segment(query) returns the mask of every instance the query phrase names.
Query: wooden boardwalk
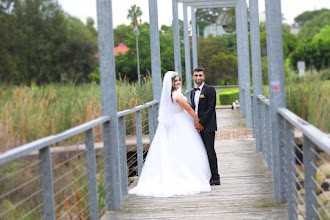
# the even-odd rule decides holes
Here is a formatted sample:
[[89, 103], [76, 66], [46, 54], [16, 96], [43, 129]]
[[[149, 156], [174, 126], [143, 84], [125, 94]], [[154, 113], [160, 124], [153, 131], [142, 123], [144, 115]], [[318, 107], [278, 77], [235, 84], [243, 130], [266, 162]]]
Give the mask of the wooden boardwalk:
[[217, 109], [218, 122], [219, 132], [239, 133], [239, 135], [233, 135], [232, 138], [217, 136], [215, 145], [218, 158], [219, 170], [221, 177], [221, 186], [212, 186], [212, 191], [193, 195], [177, 196], [170, 198], [139, 197], [134, 195], [123, 196], [123, 210], [116, 212], [107, 212], [102, 218], [102, 220], [115, 219], [288, 219], [287, 204], [275, 204], [273, 201], [273, 188], [271, 172], [268, 170], [260, 152], [255, 152], [255, 141], [251, 136], [251, 130], [245, 128], [245, 122], [241, 115], [239, 110], [221, 109]]

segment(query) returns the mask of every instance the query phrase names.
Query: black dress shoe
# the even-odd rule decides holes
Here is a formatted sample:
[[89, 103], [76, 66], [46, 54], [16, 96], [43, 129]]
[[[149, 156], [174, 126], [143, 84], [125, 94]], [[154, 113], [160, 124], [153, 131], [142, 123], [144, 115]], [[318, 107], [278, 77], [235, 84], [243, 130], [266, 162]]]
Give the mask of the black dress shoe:
[[213, 179], [210, 180], [210, 185], [220, 185], [220, 179], [215, 180]]

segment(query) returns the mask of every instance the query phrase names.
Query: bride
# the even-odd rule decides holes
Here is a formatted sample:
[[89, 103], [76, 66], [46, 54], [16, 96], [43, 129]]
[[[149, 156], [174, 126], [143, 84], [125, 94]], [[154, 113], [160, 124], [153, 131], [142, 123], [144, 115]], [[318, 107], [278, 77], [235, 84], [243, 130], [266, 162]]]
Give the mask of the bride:
[[158, 127], [152, 142], [136, 187], [130, 190], [128, 194], [135, 194], [140, 196], [169, 197], [176, 195], [193, 194], [211, 190], [209, 182], [211, 176], [207, 154], [200, 135], [194, 126], [194, 121], [200, 120], [194, 111], [187, 102], [187, 100], [181, 93], [181, 79], [176, 72], [170, 71], [165, 74], [163, 82], [163, 88], [159, 108]]

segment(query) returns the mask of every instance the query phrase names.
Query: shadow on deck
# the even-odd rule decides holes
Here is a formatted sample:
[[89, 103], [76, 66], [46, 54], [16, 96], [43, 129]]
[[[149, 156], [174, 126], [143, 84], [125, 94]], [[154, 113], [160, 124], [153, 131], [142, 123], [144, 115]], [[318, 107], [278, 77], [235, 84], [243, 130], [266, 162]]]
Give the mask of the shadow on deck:
[[193, 195], [177, 196], [170, 198], [163, 198], [141, 197], [134, 195], [123, 196], [123, 210], [116, 212], [111, 211], [106, 213], [101, 220], [114, 219], [288, 219], [287, 204], [274, 204], [272, 174], [267, 168], [266, 164], [262, 158], [261, 152], [256, 152], [255, 147], [255, 139], [253, 138], [252, 129], [245, 129], [245, 121], [241, 116], [240, 110], [221, 109], [217, 109], [218, 128], [215, 145], [218, 159], [219, 170], [221, 177], [221, 186], [212, 186], [212, 191]]

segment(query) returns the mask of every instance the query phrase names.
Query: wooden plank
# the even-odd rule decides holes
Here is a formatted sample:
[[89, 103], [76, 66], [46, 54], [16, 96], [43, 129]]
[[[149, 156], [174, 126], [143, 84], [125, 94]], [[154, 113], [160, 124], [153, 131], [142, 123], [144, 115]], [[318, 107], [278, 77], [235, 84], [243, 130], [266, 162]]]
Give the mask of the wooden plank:
[[[272, 174], [268, 171], [266, 163], [263, 161], [261, 152], [255, 152], [255, 140], [250, 138], [249, 139], [229, 140], [216, 140], [215, 146], [218, 159], [219, 169], [221, 177], [221, 186], [212, 186], [211, 192], [205, 192], [193, 195], [176, 196], [169, 198], [162, 198], [144, 197], [133, 195], [123, 196], [123, 210], [116, 212], [107, 212], [102, 218], [102, 220], [113, 219], [288, 219], [287, 204], [274, 204]], [[232, 113], [231, 117], [237, 117], [236, 111], [224, 110], [217, 110], [219, 130], [226, 129], [227, 123], [231, 123], [229, 119]], [[236, 123], [235, 129], [241, 129], [244, 125], [240, 123]]]

